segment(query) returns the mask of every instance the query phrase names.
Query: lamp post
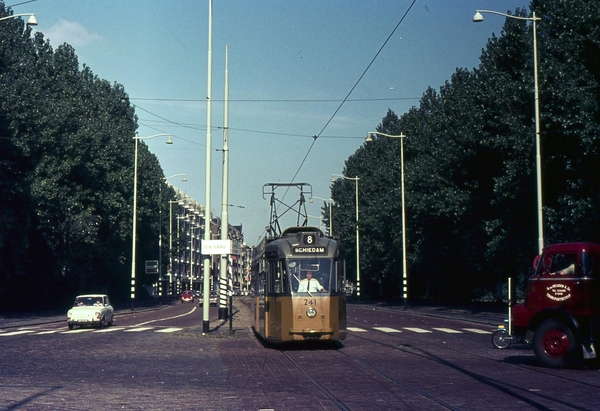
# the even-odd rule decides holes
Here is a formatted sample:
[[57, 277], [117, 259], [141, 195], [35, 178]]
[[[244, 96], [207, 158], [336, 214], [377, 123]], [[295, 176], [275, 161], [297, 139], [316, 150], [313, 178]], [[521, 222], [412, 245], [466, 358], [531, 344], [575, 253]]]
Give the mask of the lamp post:
[[38, 24], [37, 20], [34, 14], [32, 13], [25, 13], [23, 14], [17, 14], [8, 16], [1, 18], [0, 17], [0, 21], [15, 18], [21, 16], [29, 16], [29, 17], [26, 23], [29, 26], [37, 26]]
[[[211, 224], [212, 220], [211, 213], [211, 146], [212, 141], [211, 132], [212, 104], [212, 0], [209, 0], [208, 33], [208, 45], [207, 88], [207, 93], [206, 97], [207, 101], [206, 141], [205, 188], [205, 195], [206, 199], [205, 206], [205, 226], [204, 241], [211, 241]], [[208, 302], [210, 295], [210, 281], [212, 266], [212, 256], [207, 256], [204, 260], [203, 301]], [[206, 303], [203, 306], [203, 334], [208, 334], [210, 327], [210, 319], [209, 312], [210, 304]]]
[[137, 186], [138, 164], [138, 150], [139, 140], [151, 139], [162, 136], [169, 136], [165, 144], [172, 144], [173, 142], [170, 134], [158, 134], [147, 137], [139, 137], [136, 132], [136, 136], [132, 138], [135, 140], [134, 172], [133, 210], [132, 235], [132, 255], [131, 278], [131, 309], [133, 312], [136, 287], [135, 279], [136, 277], [136, 243], [137, 221]]
[[309, 202], [312, 203], [314, 202], [312, 198], [321, 200], [325, 202], [329, 202], [329, 236], [333, 236], [332, 225], [332, 205], [333, 201], [331, 198], [327, 199], [322, 198], [315, 196], [314, 196], [310, 198]]
[[[229, 156], [228, 135], [229, 89], [228, 80], [229, 76], [228, 71], [228, 48], [226, 44], [225, 72], [224, 109], [223, 144], [223, 158], [222, 191], [221, 226], [221, 240], [229, 240], [228, 194], [229, 186]], [[221, 254], [220, 256], [218, 311], [218, 318], [224, 321], [228, 317], [227, 294], [228, 285], [227, 280], [228, 254]]]
[[318, 228], [321, 230], [323, 226], [322, 222], [323, 218], [323, 216], [321, 215], [317, 216], [315, 215], [311, 215], [307, 214], [307, 217], [312, 218], [320, 219], [319, 220], [319, 224]]
[[536, 153], [536, 167], [537, 189], [537, 204], [538, 226], [538, 246], [539, 252], [541, 255], [544, 244], [543, 231], [542, 176], [541, 168], [540, 127], [539, 93], [538, 88], [538, 67], [537, 44], [537, 37], [536, 22], [542, 19], [536, 17], [535, 12], [532, 12], [532, 17], [523, 17], [515, 16], [495, 11], [485, 10], [476, 10], [476, 13], [473, 17], [473, 22], [482, 22], [484, 19], [481, 13], [487, 13], [500, 15], [509, 18], [520, 20], [532, 21], [533, 41], [534, 73], [534, 93], [535, 115], [535, 131]]
[[203, 226], [199, 225], [194, 225], [191, 222], [190, 227], [190, 279], [189, 277], [190, 283], [190, 287], [189, 289], [193, 291], [194, 289], [193, 284], [194, 274], [194, 255], [195, 241], [194, 243], [195, 237], [194, 230], [201, 228], [203, 228]]
[[173, 295], [173, 284], [172, 280], [173, 274], [173, 253], [172, 246], [173, 238], [172, 234], [173, 226], [172, 208], [173, 204], [179, 204], [179, 200], [170, 200], [169, 203], [170, 210], [169, 229], [169, 269], [168, 273], [169, 277], [169, 296], [172, 297]]
[[401, 142], [401, 180], [402, 224], [402, 239], [403, 261], [403, 290], [404, 310], [407, 310], [408, 287], [407, 276], [407, 268], [406, 245], [406, 240], [405, 195], [404, 163], [403, 146], [403, 141], [406, 136], [402, 133], [399, 135], [390, 135], [379, 132], [368, 132], [366, 142], [373, 142], [372, 135], [380, 135], [389, 138], [399, 138]]
[[348, 177], [338, 174], [333, 174], [331, 182], [335, 182], [334, 176], [337, 176], [347, 180], [351, 180], [355, 181], [355, 196], [356, 204], [355, 202], [356, 214], [356, 278], [357, 298], [360, 299], [360, 256], [359, 233], [359, 204], [358, 187], [359, 177], [353, 177], [355, 178]]
[[[159, 289], [159, 304], [162, 297], [162, 184], [160, 184], [159, 189], [159, 261], [158, 265], [159, 269], [159, 277], [158, 275], [159, 283], [158, 285]], [[182, 181], [187, 182], [186, 174], [176, 174], [171, 176], [163, 178], [165, 182], [170, 179], [179, 176], [183, 176]], [[171, 286], [171, 280], [170, 271], [171, 269], [169, 267], [169, 286]], [[171, 214], [172, 212], [172, 208], [170, 205], [170, 221], [172, 218]], [[171, 201], [168, 202], [171, 204]]]

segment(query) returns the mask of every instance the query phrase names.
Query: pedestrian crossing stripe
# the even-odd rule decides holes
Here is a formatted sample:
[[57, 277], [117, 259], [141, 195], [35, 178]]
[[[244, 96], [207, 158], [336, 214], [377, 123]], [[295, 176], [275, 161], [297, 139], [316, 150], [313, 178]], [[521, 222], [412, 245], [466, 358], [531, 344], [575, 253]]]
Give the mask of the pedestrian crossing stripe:
[[447, 333], [462, 333], [462, 331], [446, 328], [432, 328], [435, 330], [441, 331]]
[[423, 328], [409, 327], [404, 327], [404, 329], [418, 333], [430, 333], [433, 331], [422, 329]]
[[353, 327], [347, 327], [348, 332], [349, 331], [358, 332], [367, 332], [367, 330], [361, 328]]
[[94, 330], [87, 328], [77, 328], [79, 329], [68, 330], [70, 331], [66, 331], [60, 332], [63, 334], [71, 334], [89, 332]]
[[182, 329], [182, 328], [173, 327], [163, 329], [155, 331], [157, 332], [162, 333], [170, 333], [183, 330]]
[[479, 329], [469, 328], [463, 328], [463, 330], [464, 330], [479, 334], [492, 334], [492, 332]]
[[102, 333], [118, 331], [125, 330], [125, 327], [109, 327], [111, 328], [100, 329], [102, 330], [97, 330], [96, 332]]
[[135, 327], [137, 328], [133, 328], [125, 330], [125, 332], [138, 332], [145, 331], [153, 329], [153, 327]]
[[154, 330], [159, 333], [175, 333], [184, 329], [180, 327], [167, 327], [160, 329], [155, 329], [155, 327], [136, 327], [132, 328], [122, 327], [111, 327], [107, 328], [98, 329], [90, 328], [78, 328], [71, 330], [58, 329], [52, 330], [24, 329], [8, 332], [0, 332], [0, 336], [6, 336], [31, 335], [66, 334], [74, 334], [90, 332], [99, 333], [104, 333], [121, 331], [128, 332], [141, 332], [150, 330]]
[[385, 327], [373, 327], [373, 329], [384, 332], [391, 333], [398, 333], [402, 331], [393, 328]]
[[33, 330], [21, 330], [17, 331], [3, 333], [0, 333], [0, 336], [11, 336], [23, 334], [26, 334], [34, 332]]

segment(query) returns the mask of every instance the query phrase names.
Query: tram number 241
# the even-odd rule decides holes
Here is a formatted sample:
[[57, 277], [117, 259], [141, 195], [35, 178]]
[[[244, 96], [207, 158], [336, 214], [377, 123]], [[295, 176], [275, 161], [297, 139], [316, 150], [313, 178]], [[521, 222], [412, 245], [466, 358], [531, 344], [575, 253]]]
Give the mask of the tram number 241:
[[304, 301], [304, 305], [315, 305], [317, 304], [317, 300], [315, 299], [305, 299]]

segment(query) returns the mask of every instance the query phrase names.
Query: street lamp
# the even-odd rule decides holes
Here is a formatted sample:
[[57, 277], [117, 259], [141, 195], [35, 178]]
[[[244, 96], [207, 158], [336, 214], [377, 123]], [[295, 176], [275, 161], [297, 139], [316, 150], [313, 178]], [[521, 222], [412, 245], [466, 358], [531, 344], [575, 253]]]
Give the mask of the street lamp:
[[165, 144], [172, 144], [173, 142], [170, 134], [158, 134], [147, 137], [139, 137], [136, 132], [136, 136], [132, 138], [135, 140], [134, 172], [134, 181], [133, 204], [133, 217], [132, 250], [131, 284], [131, 309], [133, 312], [134, 306], [135, 292], [136, 286], [135, 288], [136, 252], [137, 211], [137, 185], [138, 163], [138, 150], [139, 140], [151, 139], [162, 136], [169, 136]]
[[[159, 269], [159, 275], [158, 277], [159, 281], [158, 285], [159, 289], [159, 303], [162, 296], [162, 183], [159, 186], [159, 261], [158, 265]], [[171, 176], [163, 178], [165, 182], [170, 179], [179, 176], [183, 176], [182, 181], [187, 182], [186, 174], [176, 174]], [[170, 267], [169, 269], [169, 287], [171, 285]], [[170, 214], [172, 211], [172, 207], [170, 207]], [[171, 213], [169, 218], [172, 219]], [[171, 201], [168, 202], [171, 203]]]
[[329, 236], [333, 236], [332, 227], [332, 207], [333, 201], [331, 198], [327, 199], [322, 198], [315, 196], [314, 196], [310, 198], [309, 202], [312, 203], [314, 202], [313, 199], [318, 199], [330, 203], [329, 206]]
[[357, 294], [357, 298], [360, 298], [360, 257], [359, 234], [359, 204], [358, 187], [359, 177], [352, 178], [348, 177], [338, 174], [333, 174], [332, 177], [331, 182], [335, 182], [334, 176], [338, 176], [342, 178], [347, 180], [351, 180], [355, 181], [355, 197], [356, 201], [355, 205], [356, 211], [356, 280]]
[[23, 14], [17, 14], [8, 16], [1, 18], [0, 17], [0, 21], [15, 18], [21, 16], [30, 16], [27, 21], [26, 24], [29, 26], [37, 26], [38, 24], [37, 20], [34, 14], [32, 13], [25, 13]]
[[[211, 224], [212, 220], [211, 213], [211, 159], [212, 151], [211, 147], [212, 141], [211, 130], [212, 108], [212, 0], [209, 0], [208, 31], [208, 38], [207, 93], [206, 97], [207, 103], [206, 139], [205, 186], [205, 226], [204, 241], [211, 241]], [[203, 298], [205, 302], [209, 301], [210, 291], [210, 281], [212, 266], [212, 256], [207, 255], [204, 261]], [[208, 334], [210, 327], [210, 319], [209, 312], [210, 304], [206, 303], [203, 306], [203, 317], [202, 334]]]
[[[172, 280], [173, 274], [173, 249], [172, 251], [173, 243], [173, 238], [172, 234], [173, 226], [172, 208], [173, 204], [179, 204], [179, 200], [170, 200], [169, 203], [170, 210], [169, 229], [169, 269], [168, 273], [169, 277], [169, 296], [172, 297], [173, 295], [173, 284]], [[178, 223], [179, 225], [179, 220]], [[179, 234], [179, 229], [178, 232]]]
[[406, 242], [405, 205], [404, 165], [403, 146], [403, 141], [406, 136], [402, 133], [399, 135], [390, 135], [379, 132], [368, 132], [366, 140], [368, 142], [373, 142], [372, 135], [380, 135], [389, 138], [400, 138], [401, 144], [401, 185], [402, 217], [402, 238], [403, 260], [403, 290], [404, 310], [407, 310], [408, 287], [407, 276]]
[[473, 18], [473, 22], [482, 22], [484, 19], [482, 13], [487, 13], [500, 15], [509, 18], [521, 20], [531, 21], [533, 30], [534, 77], [534, 93], [535, 115], [535, 130], [536, 152], [537, 197], [538, 231], [538, 246], [540, 255], [544, 245], [543, 232], [542, 185], [540, 135], [540, 118], [539, 103], [538, 80], [538, 67], [537, 44], [537, 39], [536, 22], [542, 19], [537, 18], [535, 12], [532, 12], [532, 17], [521, 17], [507, 14], [495, 11], [485, 10], [477, 10]]

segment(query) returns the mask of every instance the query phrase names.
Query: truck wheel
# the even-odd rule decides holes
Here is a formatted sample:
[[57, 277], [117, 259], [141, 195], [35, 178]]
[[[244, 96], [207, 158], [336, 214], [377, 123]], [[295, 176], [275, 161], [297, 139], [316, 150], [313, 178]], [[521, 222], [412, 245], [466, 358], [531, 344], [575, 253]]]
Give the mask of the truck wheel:
[[539, 360], [548, 366], [562, 368], [571, 366], [576, 363], [578, 350], [573, 332], [569, 327], [561, 322], [551, 319], [549, 319], [540, 324], [536, 329], [534, 334], [533, 343], [534, 352]]

